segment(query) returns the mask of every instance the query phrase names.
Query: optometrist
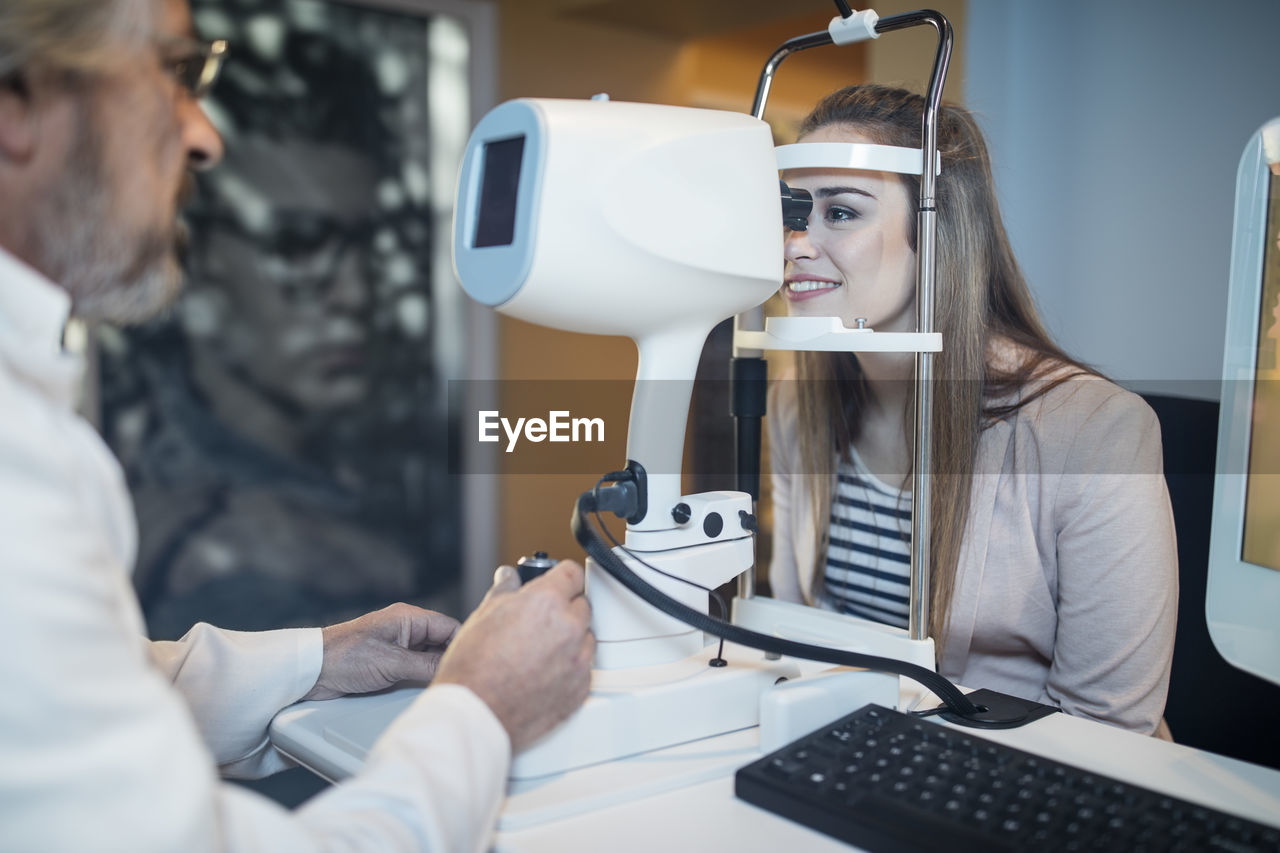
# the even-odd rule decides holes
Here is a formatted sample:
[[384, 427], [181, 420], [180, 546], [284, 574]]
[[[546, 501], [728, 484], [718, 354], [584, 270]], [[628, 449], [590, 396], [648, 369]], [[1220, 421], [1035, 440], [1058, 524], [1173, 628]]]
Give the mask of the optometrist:
[[[511, 753], [547, 731], [584, 701], [594, 647], [581, 567], [567, 561], [521, 588], [513, 570], [502, 566], [486, 599], [466, 622], [402, 604], [332, 627], [239, 634], [199, 625], [180, 642], [148, 642], [129, 578], [137, 550], [134, 516], [120, 468], [92, 428], [75, 414], [73, 402], [83, 365], [60, 346], [68, 316], [120, 324], [146, 319], [171, 301], [179, 289], [176, 211], [191, 171], [215, 165], [223, 144], [197, 101], [216, 75], [225, 45], [195, 42], [186, 0], [5, 0], [0, 6], [0, 848], [6, 851], [399, 850], [473, 850], [485, 848], [502, 798]], [[294, 702], [377, 690], [405, 680], [434, 682], [373, 747], [364, 772], [291, 812], [217, 777], [266, 775], [287, 765], [269, 746], [265, 729], [276, 711]]]

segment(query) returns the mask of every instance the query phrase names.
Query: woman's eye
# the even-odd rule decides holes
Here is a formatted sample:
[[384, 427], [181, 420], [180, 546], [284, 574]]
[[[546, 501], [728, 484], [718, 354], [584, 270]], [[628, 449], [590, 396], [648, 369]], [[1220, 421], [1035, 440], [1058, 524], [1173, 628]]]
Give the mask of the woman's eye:
[[831, 206], [826, 209], [825, 215], [825, 219], [830, 222], [840, 222], [851, 221], [857, 219], [859, 215], [856, 211], [850, 208], [842, 206]]

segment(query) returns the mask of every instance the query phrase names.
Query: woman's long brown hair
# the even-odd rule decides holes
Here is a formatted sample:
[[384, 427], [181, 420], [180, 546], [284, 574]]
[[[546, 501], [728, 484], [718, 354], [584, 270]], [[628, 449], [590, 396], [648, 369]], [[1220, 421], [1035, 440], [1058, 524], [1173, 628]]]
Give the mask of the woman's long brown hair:
[[[968, 516], [975, 458], [981, 431], [996, 420], [1006, 418], [1069, 377], [1093, 372], [1058, 349], [1041, 323], [1025, 280], [1015, 258], [1000, 216], [985, 140], [972, 116], [964, 109], [944, 103], [939, 114], [938, 141], [942, 170], [936, 185], [937, 223], [936, 329], [945, 345], [934, 361], [932, 473], [931, 615], [929, 629], [942, 656], [963, 534]], [[827, 528], [835, 482], [834, 468], [858, 438], [868, 387], [856, 357], [848, 353], [804, 353], [797, 359], [800, 456], [807, 479], [820, 535], [814, 567], [814, 598], [820, 595], [827, 548]], [[800, 137], [827, 126], [847, 126], [879, 144], [919, 148], [924, 98], [906, 91], [872, 84], [845, 88], [826, 97], [802, 123]], [[991, 345], [996, 339], [1012, 342], [1020, 356], [1010, 365], [991, 359]], [[919, 193], [919, 176], [903, 175], [913, 208]], [[917, 247], [915, 216], [909, 223], [911, 248]]]

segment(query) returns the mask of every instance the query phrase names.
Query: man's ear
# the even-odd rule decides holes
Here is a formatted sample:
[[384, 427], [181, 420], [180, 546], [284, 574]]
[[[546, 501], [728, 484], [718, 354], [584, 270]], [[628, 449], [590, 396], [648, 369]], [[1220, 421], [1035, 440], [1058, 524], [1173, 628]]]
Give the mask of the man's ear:
[[31, 94], [28, 76], [22, 72], [17, 72], [0, 80], [0, 159], [11, 161], [24, 161], [30, 158], [34, 149], [37, 135], [37, 109]]

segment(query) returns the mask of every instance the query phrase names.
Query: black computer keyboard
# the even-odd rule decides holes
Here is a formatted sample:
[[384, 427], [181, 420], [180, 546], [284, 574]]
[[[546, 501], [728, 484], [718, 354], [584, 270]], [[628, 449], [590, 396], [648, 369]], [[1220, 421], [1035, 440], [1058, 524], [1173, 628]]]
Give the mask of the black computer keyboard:
[[893, 710], [870, 704], [737, 771], [734, 785], [737, 797], [874, 853], [908, 851], [1094, 851], [1280, 851], [1280, 830], [1025, 752]]

